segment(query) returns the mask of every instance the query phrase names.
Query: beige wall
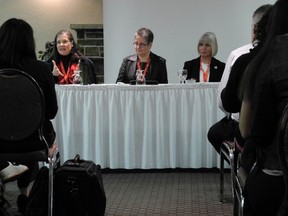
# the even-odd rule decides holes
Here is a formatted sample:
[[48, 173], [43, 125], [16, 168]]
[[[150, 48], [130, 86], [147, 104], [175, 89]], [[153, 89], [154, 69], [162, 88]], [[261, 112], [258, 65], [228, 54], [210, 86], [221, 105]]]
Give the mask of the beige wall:
[[[103, 24], [103, 0], [0, 0], [0, 24], [12, 17], [24, 19], [31, 24], [34, 30], [34, 35], [36, 43], [36, 50], [44, 50], [46, 41], [52, 41], [57, 32], [62, 29], [70, 29], [70, 24]], [[76, 35], [74, 30], [71, 32]]]

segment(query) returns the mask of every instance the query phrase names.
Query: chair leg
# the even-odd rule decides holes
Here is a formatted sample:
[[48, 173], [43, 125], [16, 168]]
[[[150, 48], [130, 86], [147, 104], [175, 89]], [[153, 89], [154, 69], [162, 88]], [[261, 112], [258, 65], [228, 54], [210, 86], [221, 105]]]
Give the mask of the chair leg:
[[224, 184], [224, 156], [222, 151], [220, 149], [220, 202], [223, 202]]
[[53, 216], [53, 204], [54, 186], [54, 180], [53, 182], [54, 176], [54, 172], [55, 166], [57, 166], [60, 160], [59, 158], [59, 154], [58, 149], [51, 158], [48, 158], [49, 166], [49, 179], [48, 196], [48, 216]]

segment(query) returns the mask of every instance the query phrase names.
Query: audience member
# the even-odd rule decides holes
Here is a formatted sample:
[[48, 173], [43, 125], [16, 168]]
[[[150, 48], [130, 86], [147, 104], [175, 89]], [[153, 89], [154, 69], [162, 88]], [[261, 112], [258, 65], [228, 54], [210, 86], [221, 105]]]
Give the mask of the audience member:
[[54, 77], [55, 83], [60, 84], [72, 84], [76, 69], [81, 69], [83, 73], [87, 73], [88, 79], [88, 84], [96, 83], [96, 70], [94, 65], [92, 61], [83, 55], [78, 51], [76, 43], [71, 32], [67, 30], [60, 30], [55, 36], [53, 44], [53, 49], [50, 57], [47, 62], [48, 62], [51, 70]]
[[163, 84], [168, 83], [166, 63], [165, 59], [151, 52], [151, 50], [153, 43], [154, 36], [151, 30], [147, 28], [141, 28], [137, 30], [134, 36], [134, 40], [133, 45], [134, 45], [136, 54], [128, 56], [124, 59], [120, 68], [118, 76], [116, 82], [130, 83], [130, 81], [136, 79], [136, 70], [142, 70], [146, 80], [156, 81]]
[[185, 62], [184, 65], [183, 69], [187, 69], [188, 73], [188, 75], [186, 79], [193, 79], [197, 81], [195, 82], [219, 82], [221, 79], [224, 70], [225, 64], [214, 57], [217, 54], [218, 50], [218, 46], [216, 36], [214, 33], [210, 32], [205, 32], [200, 38], [197, 46], [197, 50], [200, 56], [198, 58], [190, 60]]
[[[230, 99], [226, 99], [224, 102], [225, 108], [222, 102], [221, 93], [227, 84], [229, 78], [230, 79], [230, 73], [236, 74], [238, 78], [242, 75], [248, 63], [248, 59], [244, 62], [241, 60], [238, 64], [238, 58], [244, 54], [257, 45], [263, 34], [264, 28], [259, 29], [258, 24], [271, 5], [263, 5], [256, 9], [253, 14], [252, 18], [252, 22], [251, 37], [252, 43], [243, 46], [231, 52], [227, 60], [222, 78], [218, 88], [218, 97], [217, 99], [219, 108], [224, 112], [227, 116], [222, 119], [218, 122], [213, 125], [209, 130], [207, 135], [210, 142], [218, 153], [220, 153], [220, 147], [224, 140], [233, 141], [239, 128], [239, 113], [241, 105], [238, 92], [239, 86], [238, 80], [235, 80], [234, 86], [229, 84], [228, 88], [231, 88], [231, 92], [225, 90], [226, 94], [230, 93]], [[238, 109], [229, 109], [229, 106], [238, 106]]]
[[[50, 146], [50, 150], [55, 150], [56, 146], [55, 142], [55, 133], [51, 121], [56, 115], [58, 108], [56, 95], [53, 77], [46, 63], [41, 61], [37, 60], [35, 50], [35, 44], [32, 27], [28, 23], [21, 19], [11, 18], [2, 24], [0, 28], [0, 68], [14, 68], [22, 70], [32, 76], [39, 84], [43, 92], [45, 100], [45, 117], [43, 129], [44, 135], [47, 141]], [[18, 196], [17, 201], [19, 211], [23, 213], [24, 211], [28, 193], [28, 187], [38, 169], [38, 162], [32, 162], [30, 163], [22, 162], [30, 169], [17, 179], [19, 189], [21, 194]], [[39, 139], [37, 132], [29, 137], [22, 142], [33, 143], [34, 138]], [[19, 143], [18, 148], [20, 149], [25, 147]], [[4, 143], [4, 140], [0, 140], [0, 143]]]
[[283, 175], [278, 159], [277, 148], [277, 127], [282, 113], [288, 101], [287, 90], [288, 92], [288, 77], [287, 73], [288, 69], [288, 49], [288, 39], [287, 35], [288, 31], [288, 1], [284, 0], [278, 0], [273, 6], [269, 20], [268, 25], [267, 37], [261, 49], [251, 62], [246, 69], [243, 85], [243, 98], [239, 125], [242, 136], [247, 138], [246, 144], [248, 142], [255, 146], [257, 154], [257, 162], [249, 174], [247, 178], [244, 190], [245, 203], [244, 204], [244, 215], [277, 215], [278, 210], [285, 193], [285, 187]]

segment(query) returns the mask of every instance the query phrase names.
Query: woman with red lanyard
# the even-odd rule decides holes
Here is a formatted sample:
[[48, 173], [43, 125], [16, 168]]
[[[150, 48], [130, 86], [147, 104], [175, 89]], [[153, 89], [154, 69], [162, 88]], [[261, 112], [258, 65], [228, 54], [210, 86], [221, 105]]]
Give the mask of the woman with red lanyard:
[[48, 61], [56, 84], [72, 84], [75, 72], [79, 67], [81, 63], [81, 66], [85, 66], [85, 70], [87, 70], [89, 78], [88, 84], [96, 83], [96, 73], [95, 68], [93, 62], [89, 59], [85, 57], [77, 50], [77, 46], [71, 32], [67, 30], [60, 30], [56, 35], [53, 44], [53, 50], [50, 57]]
[[135, 49], [136, 54], [128, 56], [124, 59], [120, 68], [116, 83], [121, 82], [126, 83], [130, 83], [130, 81], [136, 80], [136, 70], [142, 70], [146, 80], [146, 83], [149, 83], [149, 81], [153, 81], [159, 83], [168, 83], [166, 63], [165, 59], [155, 54], [150, 51], [152, 47], [154, 36], [151, 30], [147, 28], [141, 28], [137, 30], [134, 36], [134, 40], [133, 45]]
[[188, 73], [186, 80], [187, 79], [193, 79], [197, 81], [195, 82], [220, 82], [225, 67], [225, 63], [224, 63], [220, 61], [213, 57], [217, 54], [218, 49], [217, 40], [215, 34], [211, 32], [207, 32], [203, 34], [199, 40], [197, 48], [198, 52], [200, 56], [198, 58], [190, 60], [185, 62], [184, 65], [183, 69], [187, 69]]

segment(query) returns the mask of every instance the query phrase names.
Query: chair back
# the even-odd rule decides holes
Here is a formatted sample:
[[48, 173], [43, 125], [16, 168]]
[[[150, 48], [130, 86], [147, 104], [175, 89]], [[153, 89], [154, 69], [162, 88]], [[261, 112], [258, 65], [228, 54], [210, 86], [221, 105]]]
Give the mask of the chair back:
[[43, 129], [42, 131], [45, 113], [45, 100], [42, 91], [40, 87], [33, 77], [22, 71], [15, 69], [9, 68], [0, 70], [0, 102], [1, 100], [0, 113], [1, 118], [0, 125], [0, 160], [17, 161], [18, 157], [22, 162], [24, 155], [18, 156], [14, 154], [25, 152], [27, 155], [26, 161], [30, 159], [35, 161], [35, 157], [40, 161], [47, 158], [48, 150], [48, 146], [43, 135]]

